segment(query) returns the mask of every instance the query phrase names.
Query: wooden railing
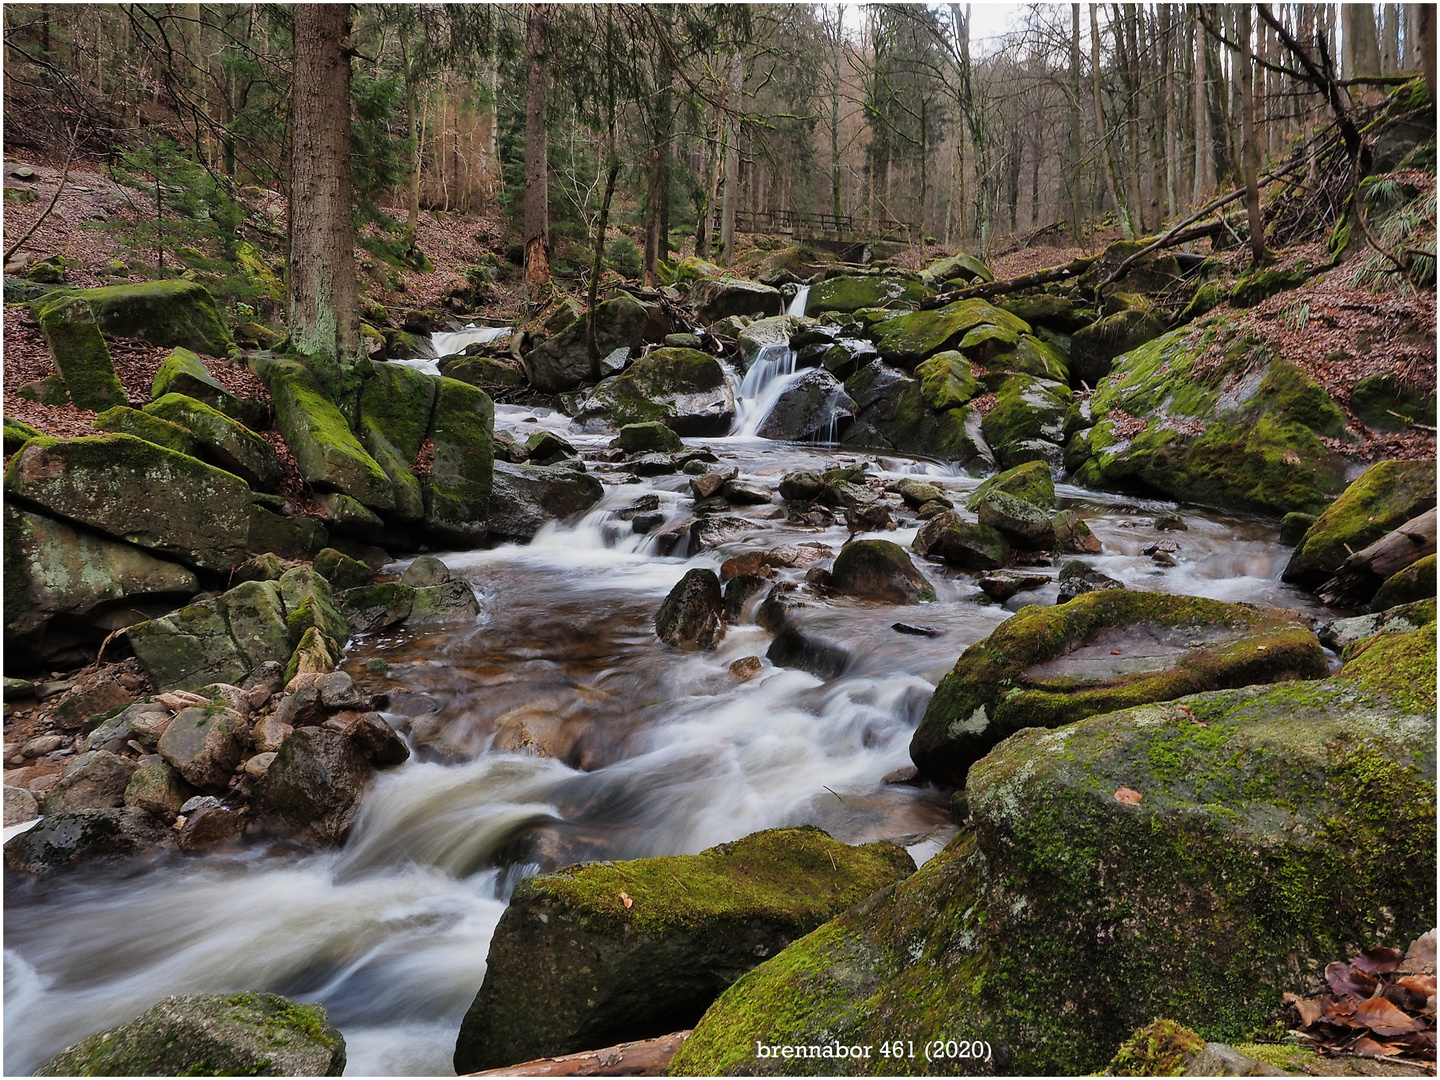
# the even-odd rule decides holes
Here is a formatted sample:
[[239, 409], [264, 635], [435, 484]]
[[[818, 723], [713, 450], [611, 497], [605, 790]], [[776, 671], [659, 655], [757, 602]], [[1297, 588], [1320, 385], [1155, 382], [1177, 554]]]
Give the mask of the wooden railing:
[[[799, 239], [828, 239], [862, 241], [892, 240], [909, 242], [911, 229], [909, 224], [891, 219], [862, 217], [846, 214], [808, 213], [790, 210], [737, 210], [735, 214], [735, 227], [738, 232], [777, 234], [789, 234]], [[721, 228], [721, 213], [717, 210], [713, 226], [717, 235]]]

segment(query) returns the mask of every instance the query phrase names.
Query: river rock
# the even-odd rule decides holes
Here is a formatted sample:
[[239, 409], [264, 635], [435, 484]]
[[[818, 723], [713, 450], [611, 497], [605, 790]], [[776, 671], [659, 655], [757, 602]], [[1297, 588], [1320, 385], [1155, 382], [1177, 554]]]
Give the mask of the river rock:
[[922, 383], [890, 365], [875, 361], [845, 380], [845, 390], [856, 404], [855, 418], [841, 438], [842, 446], [922, 454], [964, 464], [989, 465], [994, 460], [981, 432], [981, 417], [969, 406], [936, 411], [926, 404]]
[[225, 707], [190, 707], [179, 712], [158, 741], [157, 749], [161, 756], [180, 773], [187, 783], [202, 791], [220, 792], [225, 790], [234, 771], [239, 764], [249, 736], [248, 724], [237, 713]]
[[1332, 576], [1353, 552], [1357, 552], [1436, 504], [1435, 470], [1432, 462], [1389, 460], [1372, 465], [1314, 520], [1304, 533], [1281, 576], [1284, 581], [1313, 588]]
[[716, 436], [728, 433], [735, 414], [734, 391], [720, 362], [712, 356], [698, 350], [665, 348], [653, 350], [622, 374], [602, 381], [586, 400], [576, 419], [589, 431], [650, 421], [662, 421], [680, 436]]
[[339, 608], [355, 633], [369, 633], [400, 624], [410, 616], [414, 601], [414, 590], [400, 582], [388, 582], [344, 591], [339, 598]]
[[1000, 571], [979, 576], [976, 583], [980, 590], [993, 600], [1002, 603], [1020, 592], [1044, 587], [1051, 580], [1043, 575], [1018, 573], [1009, 571]]
[[1334, 620], [1319, 627], [1316, 632], [1320, 641], [1349, 659], [1348, 650], [1382, 633], [1408, 633], [1436, 621], [1436, 603], [1432, 598], [1396, 606], [1371, 614]]
[[904, 307], [934, 295], [934, 289], [922, 282], [911, 278], [887, 274], [875, 275], [845, 275], [828, 278], [812, 286], [806, 306], [806, 313], [813, 316], [829, 312], [853, 312], [863, 308]]
[[963, 787], [967, 770], [997, 744], [1022, 727], [1058, 727], [1089, 715], [1214, 689], [1323, 677], [1328, 671], [1321, 644], [1307, 628], [1250, 608], [1197, 598], [1127, 590], [1090, 593], [1058, 607], [1025, 607], [985, 639], [968, 648], [937, 688], [911, 743], [911, 757], [923, 774], [938, 782]]
[[690, 856], [673, 856], [568, 868], [555, 874], [527, 879], [519, 885], [492, 939], [484, 982], [460, 1027], [454, 1066], [461, 1073], [572, 1052], [690, 1026], [721, 991], [750, 969], [843, 910], [913, 872], [913, 862], [904, 850], [886, 842], [851, 848], [812, 828], [770, 830]]
[[[526, 377], [537, 390], [547, 393], [572, 389], [593, 378], [588, 346], [588, 316], [581, 312], [563, 329], [522, 356], [522, 363]], [[664, 331], [658, 312], [649, 308], [627, 293], [622, 292], [596, 307], [596, 334], [601, 357], [605, 356], [620, 348], [637, 348], [648, 338], [657, 341]]]
[[4, 847], [6, 866], [16, 873], [32, 875], [45, 873], [79, 861], [125, 858], [154, 849], [171, 840], [171, 830], [142, 809], [75, 809], [46, 816], [32, 829], [11, 839]]
[[976, 511], [985, 497], [992, 491], [1003, 492], [1045, 511], [1055, 508], [1055, 491], [1053, 478], [1050, 469], [1041, 462], [1028, 462], [1006, 470], [982, 482], [969, 497], [966, 504], [971, 511]]
[[730, 988], [709, 1010], [669, 1065], [670, 1075], [780, 1074], [796, 1070], [795, 1061], [756, 1058], [754, 1045], [879, 1044], [901, 1030], [960, 1032], [989, 1044], [994, 1072], [1015, 1075], [1097, 1074], [1132, 1030], [1160, 1015], [1192, 1027], [1208, 1040], [1235, 1040], [1267, 1025], [1282, 993], [1324, 984], [1324, 967], [1363, 942], [1404, 943], [1434, 927], [1434, 632], [1386, 636], [1336, 677], [1315, 682], [1225, 690], [1089, 718], [1054, 732], [1035, 728], [1014, 735], [970, 771], [967, 800], [972, 825], [909, 879], [831, 922]]
[[125, 391], [116, 374], [111, 356], [92, 312], [84, 301], [68, 293], [39, 304], [38, 319], [41, 330], [69, 398], [78, 408], [100, 411], [126, 404]]
[[435, 456], [423, 483], [426, 530], [450, 544], [471, 543], [486, 536], [493, 482], [493, 445], [494, 409], [492, 401], [483, 391], [452, 379], [440, 379], [429, 437]]
[[938, 560], [963, 569], [974, 570], [994, 570], [1006, 565], [1010, 557], [1010, 548], [1005, 536], [989, 525], [964, 521], [954, 511], [944, 511], [928, 519], [918, 532], [912, 544], [913, 550], [923, 557]]
[[999, 490], [991, 490], [978, 500], [977, 513], [980, 523], [998, 531], [1017, 547], [1034, 551], [1050, 549], [1054, 545], [1055, 533], [1045, 512], [1030, 503]]
[[890, 603], [905, 604], [933, 601], [935, 597], [934, 589], [898, 545], [886, 540], [855, 540], [843, 546], [833, 565], [831, 587], [842, 594]]
[[[365, 563], [352, 558], [333, 548], [325, 548], [317, 553], [313, 563], [315, 571], [325, 578], [335, 590], [346, 590], [370, 586], [374, 580], [374, 573]], [[276, 574], [275, 579], [282, 575]]]
[[1053, 535], [1053, 547], [1060, 552], [1079, 554], [1099, 554], [1102, 549], [1101, 543], [1075, 511], [1067, 509], [1060, 512], [1051, 520]]
[[[1117, 357], [1113, 371], [1090, 399], [1096, 425], [1072, 439], [1070, 459], [1077, 484], [1093, 487], [1141, 485], [1172, 498], [1228, 509], [1280, 515], [1292, 511], [1317, 512], [1344, 489], [1347, 459], [1325, 443], [1345, 433], [1345, 418], [1323, 388], [1265, 348], [1251, 348], [1221, 321], [1208, 324], [1198, 333], [1184, 326]], [[1245, 364], [1211, 364], [1203, 359], [1222, 346]]]
[[24, 788], [7, 785], [3, 786], [3, 824], [5, 828], [32, 820], [38, 817], [40, 813], [38, 804], [33, 794]]
[[667, 596], [656, 616], [656, 633], [665, 643], [685, 649], [712, 650], [724, 634], [724, 608], [720, 583], [714, 571], [702, 568], [689, 570]]
[[[996, 393], [998, 404], [984, 417], [981, 427], [985, 440], [994, 450], [997, 461], [1007, 469], [1028, 462], [1043, 461], [1057, 466], [1064, 457], [1058, 446], [1064, 439], [1064, 424], [1073, 396], [1068, 386], [1056, 381], [1028, 375], [1015, 375], [1007, 378]], [[1035, 447], [1036, 442], [1049, 444], [1043, 447]]]
[[71, 761], [58, 781], [47, 791], [43, 804], [43, 812], [48, 815], [83, 809], [116, 808], [124, 806], [126, 789], [136, 769], [133, 761], [105, 750], [93, 750], [80, 754]]
[[1371, 600], [1366, 606], [1366, 610], [1373, 613], [1435, 597], [1437, 590], [1437, 557], [1434, 552], [1419, 559], [1385, 579]]
[[95, 1075], [118, 1076], [235, 1075], [340, 1076], [346, 1063], [344, 1038], [329, 1023], [325, 1009], [317, 1004], [301, 1004], [272, 993], [241, 993], [226, 995], [181, 995], [167, 998], [127, 1024], [98, 1033], [56, 1055], [35, 1073], [40, 1076]]
[[177, 770], [164, 760], [151, 760], [136, 767], [124, 791], [123, 802], [127, 808], [146, 811], [168, 825], [172, 822], [184, 804], [195, 795], [195, 791], [186, 783]]
[[950, 350], [938, 353], [916, 366], [915, 373], [921, 381], [921, 393], [926, 404], [938, 411], [962, 407], [983, 390], [974, 372], [973, 366], [963, 353]]
[[944, 307], [899, 315], [880, 321], [871, 328], [871, 335], [883, 360], [911, 369], [922, 360], [943, 350], [956, 348], [967, 333], [976, 327], [993, 326], [1014, 335], [1030, 331], [1028, 324], [982, 299], [974, 298], [954, 302]]
[[286, 738], [261, 783], [256, 787], [254, 799], [259, 810], [320, 844], [339, 843], [354, 823], [365, 789], [375, 770], [365, 748], [345, 733], [320, 727], [300, 727]]
[[147, 414], [172, 423], [188, 431], [195, 439], [196, 455], [220, 468], [238, 475], [257, 491], [272, 491], [282, 475], [282, 467], [275, 451], [267, 441], [242, 424], [207, 404], [179, 393], [169, 393], [145, 406], [143, 411]]
[[457, 579], [442, 585], [414, 589], [412, 596], [410, 613], [406, 620], [406, 625], [413, 628], [423, 628], [477, 618], [481, 611], [479, 603], [469, 582], [463, 579]]
[[762, 438], [794, 441], [817, 440], [833, 442], [854, 417], [856, 406], [839, 381], [826, 370], [812, 369], [802, 373], [783, 390], [756, 433]]
[[800, 319], [789, 315], [780, 315], [758, 319], [741, 329], [735, 337], [741, 371], [748, 371], [764, 351], [790, 347], [791, 339], [802, 325]]
[[626, 425], [622, 427], [614, 444], [628, 454], [638, 454], [654, 452], [665, 453], [681, 453], [684, 449], [684, 444], [676, 433], [660, 421], [650, 421], [643, 423]]
[[1070, 560], [1062, 565], [1058, 574], [1059, 589], [1056, 604], [1065, 604], [1079, 596], [1093, 592], [1126, 589], [1123, 583], [1100, 572], [1077, 560]]
[[778, 289], [750, 281], [728, 277], [700, 279], [691, 289], [688, 301], [702, 324], [709, 325], [731, 316], [761, 317], [782, 315], [785, 301]]
[[563, 466], [534, 466], [497, 462], [494, 467], [494, 484], [490, 499], [489, 530], [493, 535], [528, 541], [547, 522], [565, 518], [589, 509], [603, 496], [603, 486], [591, 475]]
[[10, 462], [5, 474], [5, 495], [23, 499], [56, 516], [73, 520], [91, 529], [205, 570], [227, 572], [245, 561], [250, 514], [250, 489], [240, 478], [192, 458], [122, 433], [71, 439], [31, 439]]

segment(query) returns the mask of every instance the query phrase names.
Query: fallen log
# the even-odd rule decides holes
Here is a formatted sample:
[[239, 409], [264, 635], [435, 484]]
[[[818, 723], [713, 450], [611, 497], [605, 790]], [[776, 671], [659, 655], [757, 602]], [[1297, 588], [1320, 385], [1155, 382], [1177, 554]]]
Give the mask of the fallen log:
[[1436, 553], [1437, 514], [1435, 509], [1431, 509], [1407, 522], [1360, 551], [1350, 555], [1333, 576], [1316, 590], [1317, 597], [1328, 605], [1340, 607], [1355, 607], [1370, 599], [1386, 579], [1424, 557]]
[[647, 1040], [622, 1043], [607, 1048], [550, 1058], [544, 1058], [501, 1068], [466, 1074], [472, 1076], [524, 1076], [529, 1077], [592, 1076], [659, 1076], [663, 1074], [671, 1059], [691, 1032], [686, 1030]]
[[976, 297], [990, 297], [1068, 279], [1079, 275], [1098, 259], [1099, 254], [1077, 258], [1059, 266], [1038, 271], [1014, 278], [990, 282], [942, 293], [919, 303], [918, 308], [922, 310], [941, 307], [959, 300]]

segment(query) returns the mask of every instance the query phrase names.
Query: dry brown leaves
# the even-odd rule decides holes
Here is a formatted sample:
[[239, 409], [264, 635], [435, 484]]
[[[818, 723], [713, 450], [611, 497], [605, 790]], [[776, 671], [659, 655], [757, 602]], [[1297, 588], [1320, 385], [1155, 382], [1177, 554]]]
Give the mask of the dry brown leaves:
[[971, 399], [968, 403], [968, 407], [973, 409], [979, 417], [983, 418], [991, 412], [998, 404], [998, 399], [996, 394], [992, 392], [987, 392]]
[[1306, 998], [1286, 993], [1285, 1002], [1293, 1009], [1293, 1033], [1325, 1054], [1351, 1053], [1367, 1057], [1408, 1059], [1432, 1063], [1436, 1060], [1436, 930], [1430, 931], [1415, 940], [1403, 956], [1398, 950], [1382, 947], [1365, 950], [1348, 962], [1338, 961], [1328, 965], [1324, 974], [1331, 993]]
[[1145, 428], [1149, 420], [1136, 417], [1123, 410], [1113, 407], [1105, 417], [1111, 422], [1113, 432], [1118, 439], [1129, 440]]

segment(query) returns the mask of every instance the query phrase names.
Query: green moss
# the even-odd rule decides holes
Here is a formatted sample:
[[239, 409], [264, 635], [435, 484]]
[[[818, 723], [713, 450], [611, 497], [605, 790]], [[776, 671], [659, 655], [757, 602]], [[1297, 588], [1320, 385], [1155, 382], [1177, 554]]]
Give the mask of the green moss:
[[922, 275], [934, 281], [947, 282], [958, 280], [964, 282], [980, 281], [989, 282], [994, 280], [991, 270], [975, 257], [963, 252], [958, 253], [938, 260], [922, 271]]
[[1257, 391], [1264, 408], [1281, 418], [1304, 426], [1320, 435], [1338, 436], [1343, 433], [1345, 426], [1344, 416], [1322, 386], [1306, 377], [1299, 369], [1288, 363], [1276, 362], [1270, 366]]
[[428, 529], [458, 542], [485, 536], [493, 479], [493, 451], [494, 405], [482, 390], [449, 378], [439, 379], [431, 436], [435, 457], [424, 483], [425, 519]]
[[828, 311], [852, 312], [862, 308], [880, 308], [910, 304], [934, 295], [934, 290], [921, 282], [906, 278], [886, 275], [868, 275], [864, 276], [844, 276], [829, 278], [813, 286], [808, 299], [805, 314], [815, 316]]
[[997, 301], [997, 306], [1030, 324], [1067, 333], [1075, 329], [1075, 312], [1073, 302], [1068, 298], [1046, 293], [1037, 293], [1029, 295], [1011, 295]]
[[1356, 416], [1366, 425], [1379, 431], [1404, 431], [1417, 421], [1434, 426], [1436, 414], [1435, 395], [1408, 386], [1393, 376], [1377, 375], [1358, 380], [1351, 389], [1349, 404]]
[[1243, 308], [1251, 307], [1280, 292], [1297, 288], [1305, 282], [1312, 272], [1310, 266], [1303, 260], [1290, 267], [1256, 269], [1245, 274], [1236, 283], [1230, 294], [1229, 301], [1232, 307]]
[[910, 368], [927, 357], [946, 348], [953, 348], [968, 331], [983, 324], [991, 324], [1017, 335], [1029, 332], [1029, 324], [981, 299], [976, 298], [958, 301], [941, 308], [888, 318], [871, 326], [870, 332], [882, 359]]
[[1055, 492], [1054, 483], [1049, 467], [1041, 462], [1029, 462], [1000, 473], [984, 481], [971, 495], [966, 503], [967, 509], [976, 510], [987, 493], [997, 490], [1011, 495], [1044, 510], [1054, 509], [1055, 503]]
[[93, 427], [101, 431], [120, 432], [134, 436], [182, 454], [193, 455], [195, 448], [195, 438], [188, 430], [176, 423], [126, 406], [118, 406], [100, 413], [93, 422]]
[[981, 428], [986, 440], [998, 452], [1010, 444], [1025, 440], [1044, 439], [1057, 443], [1062, 438], [1065, 417], [1073, 398], [1070, 390], [1062, 384], [1025, 375], [1008, 377], [997, 392], [997, 404], [984, 418]]
[[40, 431], [24, 423], [5, 416], [3, 440], [4, 453], [8, 455], [20, 449], [28, 440], [43, 435]]
[[1205, 282], [1198, 287], [1190, 301], [1182, 311], [1179, 318], [1182, 324], [1190, 322], [1218, 307], [1228, 297], [1228, 292], [1218, 282]]
[[1066, 360], [1056, 348], [1032, 335], [1024, 334], [1019, 336], [1014, 348], [994, 355], [987, 363], [987, 369], [997, 372], [1003, 371], [1033, 375], [1042, 378], [1067, 384], [1069, 373]]
[[1245, 1042], [1234, 1045], [1234, 1049], [1244, 1056], [1290, 1073], [1296, 1073], [1314, 1075], [1313, 1068], [1319, 1057], [1313, 1049], [1291, 1044]]
[[662, 420], [675, 415], [674, 401], [684, 395], [715, 390], [724, 384], [724, 370], [715, 358], [697, 350], [667, 347], [654, 350], [628, 368], [623, 374], [604, 380], [588, 398], [581, 418], [602, 417], [617, 428], [634, 423]]
[[430, 429], [439, 382], [432, 376], [407, 367], [381, 363], [373, 366], [372, 373], [363, 385], [360, 398], [360, 414], [362, 422], [368, 419], [409, 464], [416, 459]]
[[220, 318], [213, 299], [203, 285], [187, 280], [178, 279], [118, 285], [76, 291], [69, 295], [84, 302], [102, 330], [123, 337], [136, 337], [162, 346], [178, 346], [209, 355], [226, 356], [234, 343]]
[[1436, 595], [1437, 582], [1436, 575], [1437, 556], [1433, 552], [1387, 578], [1368, 606], [1369, 611], [1376, 612]]
[[1337, 678], [1351, 681], [1372, 695], [1388, 698], [1407, 711], [1433, 711], [1436, 706], [1435, 630], [1433, 625], [1417, 630], [1399, 634], [1382, 634], [1346, 664]]
[[1169, 1020], [1157, 1019], [1136, 1032], [1120, 1046], [1110, 1063], [1108, 1074], [1115, 1076], [1181, 1076], [1187, 1073], [1188, 1058], [1205, 1046], [1205, 1040], [1188, 1028]]
[[961, 337], [957, 349], [975, 362], [986, 363], [996, 356], [1011, 350], [1019, 342], [1019, 334], [1008, 327], [985, 324], [981, 324], [966, 331]]
[[963, 406], [981, 390], [969, 361], [958, 351], [945, 351], [937, 354], [919, 364], [914, 372], [921, 382], [921, 394], [926, 404], [937, 411]]
[[43, 305], [39, 319], [41, 331], [51, 352], [57, 371], [64, 382], [71, 400], [78, 408], [100, 410], [127, 403], [124, 389], [115, 373], [114, 365], [95, 319], [80, 294], [69, 294]]
[[1304, 534], [1284, 573], [1284, 580], [1306, 584], [1318, 584], [1335, 571], [1353, 551], [1359, 551], [1423, 511], [1435, 505], [1435, 469], [1433, 461], [1392, 461], [1374, 464], [1325, 509]]

